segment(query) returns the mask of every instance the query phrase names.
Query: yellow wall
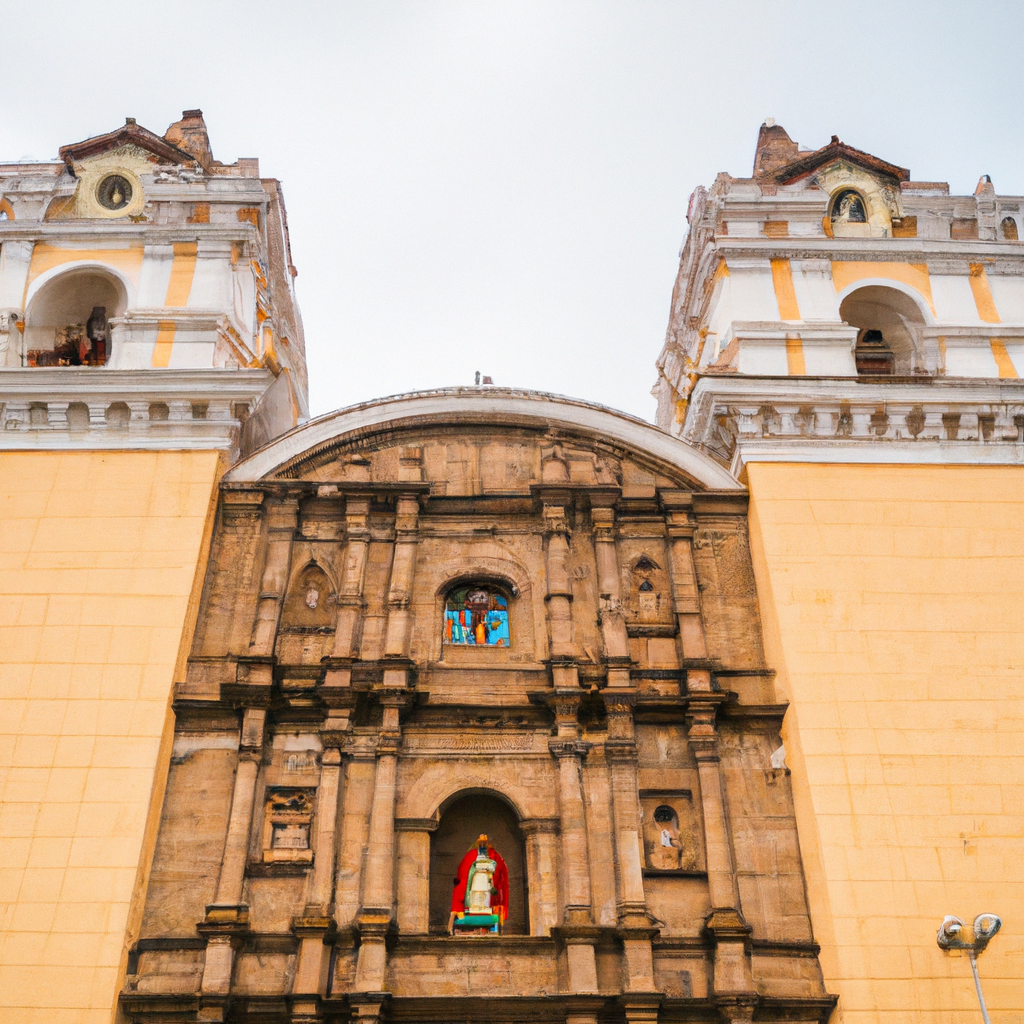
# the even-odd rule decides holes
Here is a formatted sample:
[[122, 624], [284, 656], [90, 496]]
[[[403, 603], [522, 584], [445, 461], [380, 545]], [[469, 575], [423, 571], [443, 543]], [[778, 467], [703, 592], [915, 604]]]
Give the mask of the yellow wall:
[[159, 796], [171, 686], [205, 544], [218, 463], [215, 452], [0, 453], [0, 1019], [9, 1024], [109, 1024], [123, 961], [125, 938], [148, 835], [151, 802]]
[[1000, 914], [1005, 926], [978, 962], [993, 1022], [1024, 1021], [1024, 468], [797, 465], [750, 465], [752, 547], [769, 654], [783, 695], [791, 702], [784, 729], [815, 931], [829, 990], [840, 995], [838, 1019], [847, 1024], [980, 1021], [968, 960], [941, 953], [934, 938], [945, 913], [971, 921], [982, 911]]

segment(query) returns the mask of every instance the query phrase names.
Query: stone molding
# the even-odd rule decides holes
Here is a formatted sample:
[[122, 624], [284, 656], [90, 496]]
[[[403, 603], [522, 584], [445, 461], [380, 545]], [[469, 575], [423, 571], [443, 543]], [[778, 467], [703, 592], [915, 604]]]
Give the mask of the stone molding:
[[[270, 370], [174, 369], [116, 370], [84, 367], [0, 368], [0, 450], [227, 450], [233, 460], [239, 456], [242, 421], [238, 415], [240, 405], [252, 412], [275, 379]], [[77, 406], [69, 417], [69, 405]]]
[[878, 383], [847, 378], [704, 376], [697, 382], [681, 437], [730, 464], [737, 477], [746, 463], [757, 461], [854, 463], [1024, 465], [1024, 382], [951, 378], [917, 380], [886, 378]]
[[626, 444], [693, 477], [698, 483], [710, 489], [739, 490], [742, 486], [713, 459], [648, 423], [627, 414], [571, 398], [540, 392], [482, 386], [418, 392], [385, 398], [353, 406], [316, 419], [287, 434], [231, 470], [224, 480], [230, 483], [253, 482], [281, 471], [294, 459], [355, 432], [414, 425], [420, 428], [429, 423], [472, 422], [559, 428], [593, 438]]

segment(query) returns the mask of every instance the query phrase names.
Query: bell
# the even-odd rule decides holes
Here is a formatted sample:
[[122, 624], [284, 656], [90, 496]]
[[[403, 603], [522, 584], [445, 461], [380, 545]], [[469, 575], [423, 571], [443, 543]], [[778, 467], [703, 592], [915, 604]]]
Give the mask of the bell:
[[123, 195], [118, 187], [115, 186], [115, 190], [112, 194], [111, 199], [114, 205], [119, 206], [123, 201]]

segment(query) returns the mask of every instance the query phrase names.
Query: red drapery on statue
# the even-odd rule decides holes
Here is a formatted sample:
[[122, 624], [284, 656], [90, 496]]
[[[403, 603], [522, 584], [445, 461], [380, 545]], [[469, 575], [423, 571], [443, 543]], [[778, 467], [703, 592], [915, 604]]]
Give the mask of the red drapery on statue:
[[[507, 867], [502, 857], [492, 846], [488, 846], [488, 856], [497, 863], [492, 883], [497, 892], [497, 896], [492, 897], [492, 910], [503, 924], [507, 916], [509, 893], [509, 879]], [[478, 850], [475, 846], [463, 856], [458, 868], [452, 897], [451, 908], [452, 913], [462, 913], [465, 909], [465, 898], [469, 869], [477, 858]]]

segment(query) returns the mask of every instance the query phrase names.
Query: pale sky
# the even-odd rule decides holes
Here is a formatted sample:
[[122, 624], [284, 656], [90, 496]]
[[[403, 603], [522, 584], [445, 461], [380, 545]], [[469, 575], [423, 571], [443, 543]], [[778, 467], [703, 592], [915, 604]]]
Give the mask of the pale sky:
[[260, 0], [131, 4], [0, 0], [0, 159], [51, 158], [60, 146], [114, 129], [129, 115], [161, 135], [185, 108], [202, 107], [217, 159], [259, 156], [263, 174], [283, 181], [306, 334], [313, 413], [408, 390], [472, 383], [476, 369], [502, 384], [565, 393], [653, 419], [654, 364], [663, 340], [690, 192], [722, 170], [749, 175], [758, 125], [771, 115], [806, 149], [825, 145], [831, 136], [967, 194], [987, 172], [1001, 194], [1024, 194], [1024, 132], [1020, 120], [1024, 2], [692, 2], [682, 0], [397, 0], [271, 3]]

